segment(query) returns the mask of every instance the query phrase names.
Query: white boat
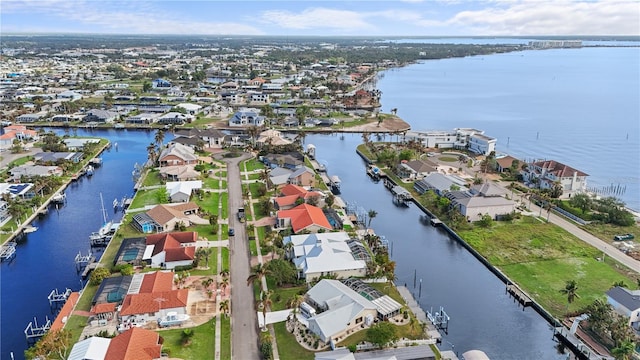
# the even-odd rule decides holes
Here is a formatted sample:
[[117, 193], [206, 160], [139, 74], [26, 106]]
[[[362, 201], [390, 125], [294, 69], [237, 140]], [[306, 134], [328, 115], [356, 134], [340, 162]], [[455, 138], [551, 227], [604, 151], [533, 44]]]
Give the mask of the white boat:
[[53, 195], [51, 199], [52, 202], [57, 203], [64, 203], [66, 199], [66, 194], [64, 193], [58, 193], [54, 195]]
[[161, 327], [165, 327], [184, 324], [183, 323], [190, 319], [190, 317], [188, 314], [179, 314], [176, 312], [168, 312], [164, 317], [158, 318], [158, 325]]
[[104, 222], [100, 229], [96, 232], [92, 232], [89, 237], [91, 245], [96, 246], [102, 246], [107, 245], [112, 236], [114, 235], [121, 223], [116, 223], [112, 221], [107, 221], [107, 216], [103, 200], [102, 193], [100, 193], [101, 207], [102, 214]]
[[92, 176], [94, 172], [94, 167], [90, 165], [88, 165], [85, 170], [86, 175], [88, 176]]
[[29, 226], [25, 226], [23, 232], [26, 233], [30, 233], [34, 232], [38, 230], [38, 227], [33, 227], [35, 226], [27, 225]]

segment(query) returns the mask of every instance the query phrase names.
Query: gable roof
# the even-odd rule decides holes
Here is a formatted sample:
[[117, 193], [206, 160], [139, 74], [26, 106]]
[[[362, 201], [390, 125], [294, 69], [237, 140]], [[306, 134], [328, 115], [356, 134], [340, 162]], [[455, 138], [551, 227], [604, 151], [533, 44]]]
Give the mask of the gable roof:
[[166, 291], [170, 291], [172, 290], [174, 274], [173, 272], [161, 271], [155, 271], [157, 272], [149, 273], [145, 274], [140, 287], [138, 293], [150, 293]]
[[165, 158], [169, 156], [175, 156], [185, 161], [195, 161], [199, 158], [195, 155], [195, 151], [191, 148], [185, 145], [178, 143], [171, 143], [168, 147], [163, 149], [158, 159], [161, 161]]
[[606, 292], [606, 295], [630, 311], [633, 311], [640, 308], [640, 291], [632, 291], [622, 287], [616, 286]]
[[149, 217], [158, 224], [162, 226], [166, 224], [170, 221], [176, 218], [181, 219], [188, 219], [183, 212], [199, 208], [196, 203], [190, 202], [185, 203], [181, 203], [174, 206], [162, 204], [158, 205], [146, 212]]
[[588, 174], [564, 164], [553, 160], [545, 160], [532, 163], [533, 166], [539, 167], [543, 169], [557, 177], [572, 177], [575, 173], [579, 176], [588, 176]]
[[332, 230], [332, 227], [321, 209], [317, 207], [305, 203], [297, 206], [292, 209], [278, 211], [277, 216], [279, 218], [290, 218], [292, 227], [294, 232], [298, 232], [305, 229], [310, 226], [315, 225], [324, 228], [328, 230]]
[[162, 346], [159, 342], [159, 335], [153, 331], [134, 327], [112, 338], [107, 351], [104, 360], [151, 360], [159, 358]]
[[111, 339], [93, 336], [84, 340], [80, 341], [74, 345], [67, 359], [70, 360], [85, 360], [89, 359], [92, 360], [105, 359], [106, 354], [110, 345]]
[[325, 233], [298, 235], [287, 237], [283, 240], [285, 244], [289, 242], [293, 243], [294, 263], [298, 269], [302, 270], [305, 274], [310, 273], [331, 272], [366, 268], [366, 262], [355, 258], [348, 243], [350, 236], [345, 232], [329, 232]]

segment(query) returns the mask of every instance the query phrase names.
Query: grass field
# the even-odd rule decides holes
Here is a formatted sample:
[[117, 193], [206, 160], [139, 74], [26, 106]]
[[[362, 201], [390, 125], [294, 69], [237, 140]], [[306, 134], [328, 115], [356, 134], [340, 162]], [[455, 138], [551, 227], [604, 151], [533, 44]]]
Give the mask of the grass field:
[[294, 336], [286, 330], [286, 325], [284, 321], [279, 323], [273, 324], [276, 335], [276, 337], [279, 355], [281, 360], [310, 360], [314, 359], [314, 353], [301, 347], [297, 342]]
[[603, 255], [594, 248], [586, 244], [571, 234], [552, 224], [541, 222], [530, 216], [509, 224], [497, 222], [489, 229], [478, 228], [459, 231], [459, 235], [493, 264], [500, 269], [510, 278], [517, 283], [548, 311], [557, 316], [567, 313], [566, 296], [559, 292], [569, 280], [575, 280], [578, 285], [578, 298], [569, 306], [569, 311], [578, 310], [598, 298], [602, 299], [614, 282], [623, 281], [627, 284], [635, 284], [636, 280], [625, 273], [621, 266], [617, 266], [609, 260], [604, 262], [596, 260]]
[[231, 331], [230, 318], [226, 316], [221, 316], [221, 348], [220, 350], [221, 354], [221, 359], [226, 360], [231, 360]]
[[[249, 159], [244, 162], [247, 171], [252, 171], [265, 168], [265, 165], [261, 162], [256, 159]], [[240, 167], [243, 172], [244, 168], [241, 163]]]
[[181, 342], [182, 333], [183, 329], [162, 330], [158, 332], [164, 340], [163, 347], [163, 351], [169, 353], [172, 358], [193, 359], [206, 359], [211, 357], [215, 350], [214, 334], [215, 332], [215, 318], [208, 322], [192, 329], [194, 334], [189, 345], [183, 346]]

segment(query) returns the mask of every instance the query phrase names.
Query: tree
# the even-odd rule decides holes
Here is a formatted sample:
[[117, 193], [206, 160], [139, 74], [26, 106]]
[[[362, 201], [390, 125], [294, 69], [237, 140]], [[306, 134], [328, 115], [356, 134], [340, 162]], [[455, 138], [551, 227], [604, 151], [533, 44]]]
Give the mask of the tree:
[[90, 284], [95, 285], [100, 285], [103, 280], [111, 275], [110, 270], [105, 267], [99, 267], [97, 268], [91, 272], [90, 279]]
[[154, 138], [155, 143], [158, 148], [160, 149], [163, 147], [164, 137], [165, 139], [165, 134], [163, 130], [158, 130], [155, 135]]
[[392, 324], [388, 322], [384, 321], [385, 322], [380, 322], [372, 326], [367, 330], [366, 335], [366, 340], [382, 348], [391, 343], [395, 342], [398, 338], [396, 327]]
[[270, 272], [262, 263], [259, 263], [252, 269], [251, 273], [247, 279], [247, 284], [248, 286], [256, 282], [258, 282], [262, 280], [262, 278], [271, 273]]
[[281, 286], [285, 284], [292, 284], [296, 282], [297, 278], [297, 270], [291, 262], [281, 259], [274, 259], [267, 263], [266, 267], [271, 274], [270, 278], [273, 278], [276, 286]]
[[565, 288], [564, 288], [560, 290], [559, 291], [567, 296], [567, 312], [569, 308], [569, 306], [576, 298], [579, 298], [579, 295], [577, 293], [578, 288], [577, 284], [575, 280], [568, 280], [565, 285]]
[[224, 278], [228, 278], [230, 273], [228, 269], [222, 269], [219, 275], [223, 277]]
[[612, 349], [612, 353], [616, 360], [628, 360], [632, 359], [633, 354], [635, 350], [635, 343], [629, 340], [621, 342], [616, 348]]
[[374, 210], [372, 209], [368, 211], [368, 222], [367, 226], [369, 229], [372, 220], [379, 214]]
[[157, 203], [161, 204], [168, 203], [169, 201], [169, 195], [168, 190], [164, 187], [160, 187], [160, 188], [156, 190], [155, 198], [156, 198]]
[[219, 310], [224, 313], [222, 314], [228, 315], [230, 308], [229, 300], [228, 299], [220, 302], [219, 306]]
[[271, 290], [265, 292], [261, 292], [259, 303], [259, 308], [261, 305], [263, 317], [263, 329], [266, 329], [266, 314], [267, 310], [272, 304], [271, 295], [272, 297], [273, 291]]
[[157, 154], [156, 150], [156, 146], [152, 143], [150, 143], [146, 148], [150, 164], [152, 165], [150, 166], [155, 166], [156, 164], [158, 154]]
[[209, 277], [202, 280], [201, 279], [201, 283], [205, 290], [206, 289], [207, 289], [213, 284], [214, 280], [213, 278], [209, 278]]
[[72, 335], [70, 330], [66, 329], [61, 329], [47, 332], [34, 346], [25, 351], [25, 358], [30, 359], [66, 359], [72, 343]]
[[488, 228], [492, 226], [493, 221], [492, 217], [488, 214], [484, 214], [478, 222], [478, 225], [484, 228]]
[[142, 90], [145, 94], [146, 93], [152, 90], [152, 86], [151, 82], [147, 81], [146, 81], [143, 83]]

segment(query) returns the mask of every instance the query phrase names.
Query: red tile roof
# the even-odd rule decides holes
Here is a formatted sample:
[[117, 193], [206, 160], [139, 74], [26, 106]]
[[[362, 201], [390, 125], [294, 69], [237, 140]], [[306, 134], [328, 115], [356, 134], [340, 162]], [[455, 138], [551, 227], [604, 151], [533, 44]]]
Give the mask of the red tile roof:
[[115, 312], [116, 307], [117, 303], [100, 303], [93, 306], [90, 311], [93, 314], [99, 314], [104, 313]]
[[50, 331], [61, 330], [64, 326], [63, 320], [68, 319], [72, 312], [78, 300], [79, 296], [79, 292], [72, 292], [65, 303], [51, 326]]
[[159, 334], [153, 331], [140, 328], [134, 327], [113, 338], [110, 343], [104, 358], [106, 360], [151, 360], [160, 358], [162, 344], [159, 344]]
[[153, 257], [163, 251], [166, 251], [165, 261], [193, 260], [195, 255], [195, 246], [184, 247], [182, 244], [196, 243], [197, 239], [197, 232], [174, 232], [170, 233], [162, 233], [150, 235], [146, 237], [146, 245], [155, 245], [152, 255]]
[[292, 226], [294, 232], [298, 232], [305, 229], [310, 226], [315, 225], [324, 228], [328, 230], [332, 230], [332, 227], [321, 209], [317, 207], [307, 204], [301, 204], [294, 208], [289, 210], [278, 211], [277, 216], [279, 218], [290, 218]]
[[146, 274], [145, 275], [142, 282], [140, 288], [139, 293], [149, 293], [167, 291], [171, 291], [173, 288], [173, 284], [174, 272], [161, 272], [160, 271]]
[[292, 184], [288, 184], [280, 189], [282, 196], [275, 198], [275, 202], [280, 206], [285, 206], [295, 204], [296, 200], [299, 198], [307, 199], [314, 196], [319, 197], [322, 195], [318, 192], [312, 191], [308, 191], [302, 187]]
[[288, 196], [295, 195], [302, 196], [307, 193], [307, 190], [297, 185], [291, 184], [287, 184], [280, 190], [281, 192], [284, 196]]
[[179, 289], [181, 290], [164, 291], [160, 292], [148, 293], [130, 294], [125, 297], [120, 312], [120, 316], [155, 313], [161, 309], [169, 309], [183, 307], [187, 307], [188, 289]]
[[552, 160], [547, 160], [545, 161], [538, 161], [533, 163], [533, 165], [547, 170], [547, 172], [552, 174], [557, 177], [572, 177], [576, 172], [578, 176], [588, 176], [588, 174], [556, 161]]

